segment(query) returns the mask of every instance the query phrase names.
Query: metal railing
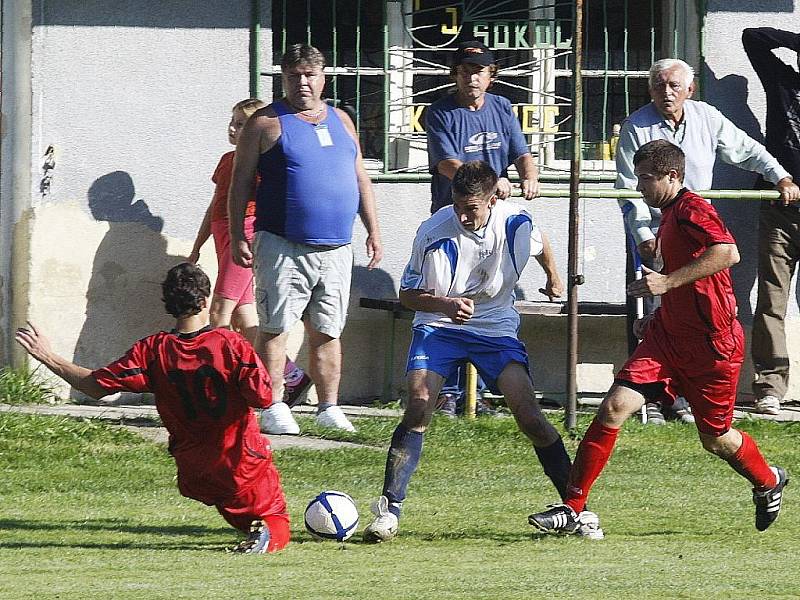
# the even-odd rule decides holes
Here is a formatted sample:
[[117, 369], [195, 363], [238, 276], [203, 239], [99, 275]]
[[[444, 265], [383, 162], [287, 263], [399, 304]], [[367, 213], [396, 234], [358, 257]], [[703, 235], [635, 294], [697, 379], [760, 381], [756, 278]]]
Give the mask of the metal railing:
[[[575, 2], [560, 0], [362, 0], [354, 3], [337, 0], [275, 0], [272, 4], [273, 56], [260, 75], [273, 78], [273, 90], [280, 95], [279, 59], [288, 44], [304, 41], [318, 46], [327, 57], [330, 82], [326, 91], [339, 106], [351, 107], [369, 170], [388, 174], [427, 171], [424, 113], [428, 105], [450, 89], [449, 64], [456, 42], [477, 37], [495, 50], [502, 71], [493, 91], [511, 99], [529, 143], [541, 166], [567, 174], [572, 150], [572, 40]], [[630, 112], [649, 101], [646, 89], [647, 68], [655, 59], [672, 54], [696, 62], [697, 56], [688, 56], [702, 33], [689, 17], [692, 0], [599, 0], [585, 4], [583, 43], [584, 118], [580, 128], [582, 157], [588, 161], [583, 170], [612, 171], [612, 128]]]

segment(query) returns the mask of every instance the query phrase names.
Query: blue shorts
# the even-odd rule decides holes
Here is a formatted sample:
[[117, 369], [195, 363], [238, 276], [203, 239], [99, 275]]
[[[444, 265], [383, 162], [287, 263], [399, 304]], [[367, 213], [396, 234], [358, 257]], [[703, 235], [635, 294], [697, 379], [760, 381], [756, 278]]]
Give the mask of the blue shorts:
[[424, 325], [413, 328], [413, 335], [409, 350], [406, 372], [414, 370], [427, 370], [435, 372], [446, 379], [465, 360], [473, 364], [492, 392], [499, 392], [496, 380], [509, 363], [516, 362], [522, 364], [529, 371], [528, 357], [524, 344], [515, 338], [506, 336], [500, 337], [483, 336], [457, 329]]

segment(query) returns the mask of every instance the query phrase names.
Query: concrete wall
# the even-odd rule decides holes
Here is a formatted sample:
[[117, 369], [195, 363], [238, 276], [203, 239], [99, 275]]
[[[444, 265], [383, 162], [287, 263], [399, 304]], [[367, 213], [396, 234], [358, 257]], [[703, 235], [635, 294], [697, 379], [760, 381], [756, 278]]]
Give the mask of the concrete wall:
[[[52, 336], [57, 351], [91, 368], [116, 357], [136, 339], [171, 322], [162, 312], [158, 285], [166, 269], [185, 257], [212, 194], [211, 174], [220, 155], [228, 149], [225, 131], [231, 104], [248, 95], [249, 1], [191, 1], [120, 3], [80, 0], [17, 2], [3, 1], [3, 132], [0, 219], [1, 364], [8, 362], [12, 329], [30, 317]], [[394, 296], [416, 227], [428, 214], [428, 184], [377, 184], [376, 193], [386, 253], [380, 268], [367, 272], [363, 228], [357, 224], [354, 242], [356, 258], [349, 324], [343, 336], [345, 358], [341, 393], [345, 400], [377, 397], [381, 390], [387, 315], [357, 307], [360, 296]], [[706, 98], [756, 136], [764, 119], [764, 95], [741, 50], [737, 32], [746, 25], [797, 22], [793, 2], [711, 2], [706, 23]], [[615, 200], [583, 200], [581, 267], [587, 281], [580, 291], [581, 300], [623, 302], [624, 270], [622, 223]], [[532, 355], [538, 388], [558, 393], [564, 388], [566, 323], [562, 317], [534, 317], [525, 321], [522, 333]], [[755, 205], [718, 203], [742, 245], [743, 263], [734, 271], [744, 323], [748, 326], [754, 300], [755, 261]], [[586, 318], [581, 320], [581, 360], [587, 364], [619, 365], [625, 357], [623, 320]], [[566, 272], [567, 213], [565, 201], [541, 199], [531, 205], [536, 219], [552, 239], [564, 277]], [[520, 296], [539, 300], [543, 276], [533, 261], [520, 284]], [[400, 323], [395, 350], [395, 378], [398, 394], [409, 333], [407, 324]], [[720, 169], [716, 187], [749, 187], [752, 177]], [[610, 367], [599, 367], [600, 376], [587, 379], [586, 387], [605, 387]], [[290, 348], [306, 361], [302, 331], [292, 336]], [[262, 55], [266, 64], [271, 56], [269, 28], [262, 29]], [[43, 156], [50, 145], [54, 148], [55, 169], [43, 170]], [[208, 243], [201, 262], [214, 275], [213, 248]], [[798, 347], [797, 309], [793, 306], [792, 345]], [[262, 2], [262, 23], [268, 24], [269, 2]], [[41, 186], [46, 174], [53, 178], [45, 195]], [[271, 97], [268, 78], [264, 78], [263, 98]]]
[[[5, 175], [12, 173], [19, 179], [26, 169], [10, 165], [24, 144], [3, 152], [3, 238], [14, 242], [13, 299], [3, 301], [3, 307], [13, 306], [13, 314], [3, 322], [4, 354], [14, 345], [8, 342], [12, 329], [30, 317], [53, 336], [56, 350], [91, 368], [118, 356], [137, 338], [171, 323], [161, 308], [159, 284], [166, 269], [180, 261], [187, 253], [214, 190], [210, 178], [220, 154], [231, 149], [226, 135], [231, 105], [249, 95], [249, 51], [250, 1], [241, 1], [112, 3], [72, 0], [53, 2], [35, 0], [29, 8], [28, 21], [7, 18], [3, 24], [4, 135], [28, 140], [27, 181], [10, 189]], [[13, 38], [26, 39], [30, 40], [21, 61], [30, 63], [28, 77], [8, 78]], [[47, 147], [54, 148], [55, 168], [46, 172], [42, 167]], [[214, 276], [213, 249], [209, 243], [202, 262]], [[6, 113], [10, 94], [21, 97], [15, 114]], [[5, 2], [3, 7], [21, 12], [25, 2]], [[270, 38], [265, 37], [265, 54], [269, 56]], [[50, 175], [49, 189], [41, 186]]]

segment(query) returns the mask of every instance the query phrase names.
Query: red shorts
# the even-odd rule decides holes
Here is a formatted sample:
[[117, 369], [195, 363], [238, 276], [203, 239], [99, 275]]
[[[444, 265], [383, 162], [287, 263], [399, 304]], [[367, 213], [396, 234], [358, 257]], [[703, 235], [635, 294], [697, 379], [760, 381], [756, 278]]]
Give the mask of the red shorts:
[[[233, 262], [231, 255], [229, 225], [227, 220], [211, 221], [211, 230], [214, 240], [218, 263], [218, 272], [214, 290], [214, 294], [224, 298], [237, 301], [237, 305], [254, 304], [253, 275], [251, 268], [240, 267]], [[244, 232], [247, 239], [252, 240], [254, 230], [255, 216], [245, 217], [244, 224]]]
[[[287, 511], [285, 498], [282, 489], [278, 472], [274, 465], [270, 463], [270, 468], [266, 470], [260, 478], [252, 486], [240, 491], [235, 495], [225, 499], [215, 505], [218, 511], [232, 527], [248, 533], [251, 522], [258, 519], [264, 519], [273, 515], [286, 515]], [[288, 524], [288, 514], [286, 520]]]
[[228, 523], [241, 531], [248, 532], [252, 521], [274, 515], [286, 515], [287, 506], [278, 471], [273, 462], [270, 444], [266, 437], [257, 431], [247, 433], [239, 452], [226, 456], [217, 456], [210, 459], [199, 448], [184, 456], [175, 456], [178, 472], [178, 487], [181, 495], [215, 506]]
[[670, 336], [665, 332], [659, 318], [653, 318], [645, 333], [645, 337], [617, 375], [616, 380], [633, 383], [639, 391], [644, 384], [663, 384], [663, 390], [655, 391], [652, 399], [658, 398], [661, 393], [673, 393], [685, 397], [692, 409], [698, 430], [705, 434], [719, 436], [727, 432], [731, 425], [740, 370], [744, 359], [745, 340], [741, 325], [735, 320], [730, 330], [693, 338]]

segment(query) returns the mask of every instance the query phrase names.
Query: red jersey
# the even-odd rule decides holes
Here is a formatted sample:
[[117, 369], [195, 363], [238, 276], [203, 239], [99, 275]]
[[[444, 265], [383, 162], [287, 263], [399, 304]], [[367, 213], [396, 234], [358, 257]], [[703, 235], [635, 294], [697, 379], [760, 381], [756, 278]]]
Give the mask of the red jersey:
[[[212, 180], [216, 185], [212, 201], [211, 216], [212, 221], [228, 220], [228, 195], [231, 182], [235, 152], [231, 151], [221, 157], [213, 175]], [[255, 215], [255, 199], [251, 198], [248, 202], [246, 208], [245, 216], [251, 216]], [[257, 175], [256, 186], [258, 185], [259, 179]]]
[[[662, 209], [662, 217], [657, 236], [657, 246], [664, 264], [662, 274], [669, 274], [698, 258], [711, 246], [717, 244], [735, 244], [735, 240], [720, 218], [714, 207], [699, 196], [684, 188], [670, 205]], [[662, 305], [657, 313], [663, 324], [665, 332], [674, 336], [694, 337], [730, 329], [737, 313], [737, 308], [729, 268], [670, 291], [662, 296]]]
[[122, 358], [91, 373], [96, 380], [106, 391], [154, 392], [158, 413], [170, 435], [169, 450], [175, 459], [178, 469], [179, 486], [183, 494], [212, 504], [248, 486], [261, 475], [260, 470], [271, 464], [268, 440], [260, 433], [258, 421], [250, 407], [269, 407], [272, 402], [271, 384], [266, 370], [249, 342], [236, 332], [210, 326], [190, 334], [161, 332], [138, 341]]

